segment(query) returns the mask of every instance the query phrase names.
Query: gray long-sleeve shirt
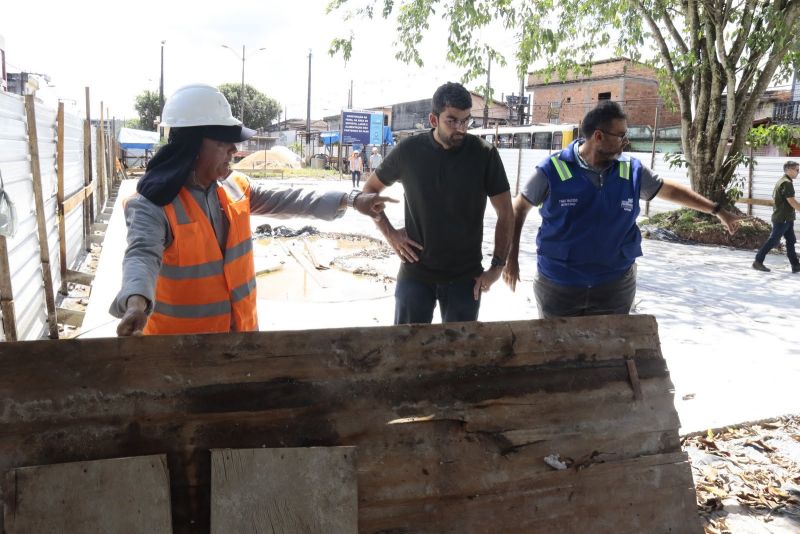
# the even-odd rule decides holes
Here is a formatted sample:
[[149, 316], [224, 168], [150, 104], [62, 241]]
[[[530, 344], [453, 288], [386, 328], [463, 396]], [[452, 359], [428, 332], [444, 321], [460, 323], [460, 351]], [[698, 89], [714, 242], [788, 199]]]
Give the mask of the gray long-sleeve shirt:
[[[173, 242], [173, 236], [164, 209], [154, 204], [139, 194], [128, 202], [125, 212], [128, 244], [123, 261], [123, 276], [122, 287], [110, 306], [109, 314], [121, 318], [126, 310], [128, 298], [132, 295], [143, 295], [148, 301], [148, 313], [152, 309], [155, 293], [156, 280], [161, 267], [164, 250]], [[250, 207], [252, 215], [267, 215], [278, 218], [287, 218], [297, 216], [332, 220], [344, 214], [340, 207], [344, 193], [334, 191], [322, 193], [310, 190], [283, 188], [273, 189], [264, 187], [257, 182], [251, 181]], [[187, 186], [192, 195], [211, 223], [221, 250], [225, 247], [230, 223], [221, 208], [216, 190], [219, 185], [204, 189], [193, 185]]]

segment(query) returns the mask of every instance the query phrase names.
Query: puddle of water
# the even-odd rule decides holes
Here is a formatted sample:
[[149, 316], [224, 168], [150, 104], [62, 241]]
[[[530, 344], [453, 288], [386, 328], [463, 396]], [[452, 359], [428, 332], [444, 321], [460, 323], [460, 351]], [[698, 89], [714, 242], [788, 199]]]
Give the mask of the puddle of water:
[[[320, 302], [344, 302], [382, 298], [393, 295], [393, 286], [369, 276], [359, 275], [333, 268], [321, 270], [313, 269], [309, 259], [305, 269], [288, 251], [292, 250], [303, 257], [308, 258], [301, 240], [297, 239], [278, 239], [267, 237], [254, 241], [254, 252], [257, 271], [265, 271], [257, 276], [258, 299], [277, 301]], [[318, 262], [326, 265], [336, 256], [348, 255], [360, 250], [379, 248], [377, 244], [368, 240], [330, 239], [310, 237], [304, 238]]]

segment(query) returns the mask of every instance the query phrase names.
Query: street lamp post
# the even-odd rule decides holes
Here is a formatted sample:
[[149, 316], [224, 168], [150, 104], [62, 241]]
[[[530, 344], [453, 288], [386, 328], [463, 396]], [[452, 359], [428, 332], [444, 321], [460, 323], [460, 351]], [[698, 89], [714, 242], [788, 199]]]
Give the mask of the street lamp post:
[[312, 51], [313, 50], [309, 49], [308, 58], [308, 81], [307, 104], [307, 109], [306, 132], [306, 140], [307, 146], [310, 142], [310, 138], [311, 134], [310, 129], [310, 117], [311, 77], [311, 63]]
[[161, 65], [160, 72], [159, 95], [159, 116], [163, 116], [164, 98], [164, 46], [166, 41], [162, 39], [161, 44]]
[[[245, 45], [242, 45], [242, 51], [241, 56], [232, 48], [230, 46], [223, 44], [222, 47], [230, 50], [234, 55], [241, 60], [242, 64], [242, 71], [241, 92], [240, 101], [241, 99], [240, 112], [240, 119], [244, 125], [245, 96], [245, 72], [246, 50]], [[254, 54], [267, 49], [263, 47], [256, 50]]]

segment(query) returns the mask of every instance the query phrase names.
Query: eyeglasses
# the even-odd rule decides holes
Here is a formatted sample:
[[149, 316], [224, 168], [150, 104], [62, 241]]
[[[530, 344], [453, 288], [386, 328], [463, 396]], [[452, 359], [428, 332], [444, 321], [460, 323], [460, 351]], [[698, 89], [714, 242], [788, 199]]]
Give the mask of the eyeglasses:
[[627, 140], [628, 138], [628, 133], [627, 131], [622, 134], [619, 134], [608, 131], [601, 128], [598, 128], [598, 130], [604, 133], [618, 138], [622, 141]]
[[473, 117], [469, 117], [462, 120], [451, 118], [447, 118], [442, 120], [448, 127], [453, 128], [468, 128], [472, 125], [473, 121]]

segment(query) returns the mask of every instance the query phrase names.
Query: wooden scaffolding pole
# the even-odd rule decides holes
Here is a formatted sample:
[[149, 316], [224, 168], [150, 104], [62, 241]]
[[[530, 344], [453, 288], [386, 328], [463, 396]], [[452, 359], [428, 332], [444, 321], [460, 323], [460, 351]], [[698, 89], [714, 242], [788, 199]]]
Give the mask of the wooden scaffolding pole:
[[64, 106], [63, 102], [59, 102], [58, 106], [57, 121], [57, 141], [56, 145], [57, 151], [57, 213], [59, 236], [59, 257], [61, 280], [60, 293], [66, 295], [68, 291], [66, 279], [67, 267], [67, 253], [64, 202], [65, 195], [64, 176], [64, 144], [65, 140], [64, 111]]
[[25, 104], [27, 120], [28, 140], [35, 201], [35, 207], [41, 263], [50, 338], [57, 339], [58, 333], [52, 276], [50, 262], [43, 194], [35, 110], [35, 103], [33, 95], [26, 95]]
[[[88, 86], [85, 89], [86, 111], [86, 117], [84, 123], [84, 184], [87, 188], [92, 182], [91, 124], [90, 113], [90, 90]], [[91, 227], [95, 217], [94, 212], [94, 196], [91, 192], [87, 197], [83, 204], [84, 238], [84, 248], [88, 253], [91, 249], [91, 244], [90, 237], [92, 233]]]
[[103, 106], [101, 101], [100, 120], [96, 129], [97, 180], [98, 184], [97, 190], [98, 196], [98, 210], [101, 214], [104, 207], [106, 194], [105, 183], [105, 168], [104, 155], [105, 157], [104, 144], [103, 111]]
[[8, 251], [6, 237], [0, 234], [0, 311], [2, 314], [2, 324], [6, 341], [18, 341], [16, 326], [15, 307], [14, 302]]

